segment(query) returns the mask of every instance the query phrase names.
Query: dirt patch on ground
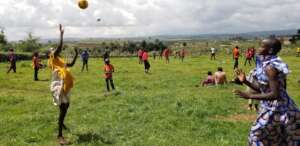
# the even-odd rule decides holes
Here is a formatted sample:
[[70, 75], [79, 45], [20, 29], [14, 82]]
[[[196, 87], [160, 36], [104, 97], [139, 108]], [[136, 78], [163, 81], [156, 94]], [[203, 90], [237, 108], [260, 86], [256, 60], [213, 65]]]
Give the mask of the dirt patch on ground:
[[227, 121], [232, 122], [251, 122], [255, 120], [257, 116], [255, 115], [257, 114], [236, 114], [232, 115], [226, 116], [221, 116], [217, 115], [214, 117], [212, 118], [215, 120]]

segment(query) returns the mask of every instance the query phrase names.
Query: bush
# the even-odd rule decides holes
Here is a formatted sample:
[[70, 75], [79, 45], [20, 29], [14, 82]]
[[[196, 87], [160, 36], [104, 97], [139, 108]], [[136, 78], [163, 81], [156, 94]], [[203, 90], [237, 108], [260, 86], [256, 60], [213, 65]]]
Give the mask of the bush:
[[[32, 54], [30, 53], [16, 53], [17, 59], [17, 61], [26, 60], [31, 60], [32, 58]], [[6, 53], [0, 53], [0, 62], [7, 62], [8, 60], [8, 54]], [[46, 57], [46, 55], [44, 55], [40, 54], [40, 58], [45, 59]]]

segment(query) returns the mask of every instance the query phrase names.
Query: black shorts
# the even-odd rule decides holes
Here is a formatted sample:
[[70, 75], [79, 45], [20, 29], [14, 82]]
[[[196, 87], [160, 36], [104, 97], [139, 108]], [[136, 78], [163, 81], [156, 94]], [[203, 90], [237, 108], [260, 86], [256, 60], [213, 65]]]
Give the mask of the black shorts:
[[145, 59], [144, 64], [145, 69], [150, 69], [150, 63], [146, 60]]

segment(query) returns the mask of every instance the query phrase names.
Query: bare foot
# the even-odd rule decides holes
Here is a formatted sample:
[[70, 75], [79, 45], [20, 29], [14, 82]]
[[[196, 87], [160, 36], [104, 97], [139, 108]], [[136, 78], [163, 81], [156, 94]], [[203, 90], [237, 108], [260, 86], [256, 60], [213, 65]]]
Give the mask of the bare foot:
[[67, 141], [63, 138], [65, 137], [60, 136], [62, 137], [58, 137], [58, 143], [61, 145], [69, 145], [71, 143]]

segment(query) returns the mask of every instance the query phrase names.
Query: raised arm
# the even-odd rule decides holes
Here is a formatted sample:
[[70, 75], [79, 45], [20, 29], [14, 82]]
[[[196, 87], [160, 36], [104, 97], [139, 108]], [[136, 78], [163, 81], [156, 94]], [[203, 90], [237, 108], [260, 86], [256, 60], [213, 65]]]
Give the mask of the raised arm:
[[54, 53], [54, 57], [57, 57], [60, 53], [62, 50], [63, 44], [63, 40], [64, 30], [61, 24], [59, 24], [60, 37], [59, 44]]
[[67, 67], [73, 67], [76, 62], [78, 55], [78, 50], [79, 49], [75, 48], [75, 55], [71, 63], [67, 63]]

